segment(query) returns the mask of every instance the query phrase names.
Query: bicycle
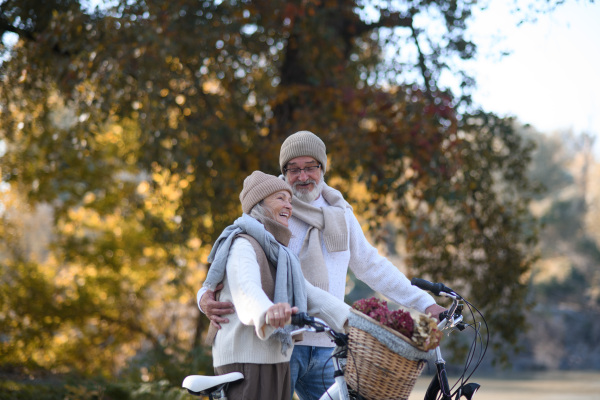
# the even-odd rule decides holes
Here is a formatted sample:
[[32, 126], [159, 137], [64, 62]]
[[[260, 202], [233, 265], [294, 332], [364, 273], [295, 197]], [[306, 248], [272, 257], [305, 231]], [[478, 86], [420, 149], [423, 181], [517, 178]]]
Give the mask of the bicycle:
[[[447, 311], [441, 314], [438, 329], [449, 334], [454, 331], [462, 331], [468, 328], [472, 329], [474, 333], [474, 339], [469, 350], [463, 372], [454, 385], [450, 387], [446, 370], [445, 361], [442, 356], [440, 346], [435, 347], [435, 358], [436, 372], [427, 389], [424, 400], [458, 400], [464, 398], [471, 400], [480, 387], [478, 383], [467, 383], [470, 378], [481, 363], [486, 352], [489, 335], [485, 319], [478, 309], [453, 290], [441, 283], [434, 283], [418, 278], [413, 278], [411, 284], [436, 295], [452, 299], [452, 304]], [[322, 396], [320, 400], [368, 400], [360, 394], [360, 388], [353, 388], [349, 387], [344, 376], [349, 350], [349, 339], [347, 334], [334, 331], [322, 320], [304, 313], [300, 313], [292, 316], [291, 324], [300, 328], [292, 332], [293, 335], [303, 332], [325, 332], [336, 345], [332, 353], [332, 359], [334, 366], [334, 383]], [[244, 378], [242, 374], [236, 372], [220, 376], [205, 376], [195, 375], [186, 377], [182, 385], [191, 394], [198, 396], [206, 396], [211, 400], [227, 400], [226, 393], [228, 384]], [[464, 322], [462, 313], [466, 304], [473, 322], [469, 324]], [[486, 336], [485, 341], [481, 335], [481, 329], [482, 323], [485, 327]], [[475, 322], [475, 313], [480, 317], [481, 322]], [[475, 356], [479, 344], [479, 354]]]

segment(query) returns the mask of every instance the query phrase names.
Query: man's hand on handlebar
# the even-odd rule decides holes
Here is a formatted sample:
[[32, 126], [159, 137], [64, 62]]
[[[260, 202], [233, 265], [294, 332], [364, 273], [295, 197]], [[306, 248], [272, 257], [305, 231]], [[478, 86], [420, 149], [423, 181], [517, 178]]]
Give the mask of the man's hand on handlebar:
[[217, 292], [223, 288], [223, 284], [219, 284], [215, 289], [215, 291], [207, 290], [201, 298], [200, 301], [200, 307], [205, 314], [210, 320], [212, 325], [221, 330], [221, 323], [228, 323], [229, 319], [221, 316], [229, 314], [233, 314], [235, 311], [231, 302], [220, 302], [215, 300], [215, 292]]
[[426, 308], [425, 313], [425, 314], [429, 314], [434, 318], [439, 321], [439, 314], [447, 310], [443, 307], [438, 305], [439, 304], [434, 304]]

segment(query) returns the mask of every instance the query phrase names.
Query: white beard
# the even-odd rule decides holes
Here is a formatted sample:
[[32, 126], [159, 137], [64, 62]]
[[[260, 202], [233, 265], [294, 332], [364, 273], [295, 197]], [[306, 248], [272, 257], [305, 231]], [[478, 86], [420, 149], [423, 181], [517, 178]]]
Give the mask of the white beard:
[[[308, 181], [302, 182], [296, 181], [292, 187], [294, 196], [295, 196], [300, 200], [306, 203], [311, 203], [319, 197], [322, 189], [324, 181], [322, 177], [318, 185], [315, 180], [311, 179], [306, 180]], [[298, 189], [297, 186], [300, 183], [306, 183], [308, 182], [313, 183], [313, 189], [309, 191]]]

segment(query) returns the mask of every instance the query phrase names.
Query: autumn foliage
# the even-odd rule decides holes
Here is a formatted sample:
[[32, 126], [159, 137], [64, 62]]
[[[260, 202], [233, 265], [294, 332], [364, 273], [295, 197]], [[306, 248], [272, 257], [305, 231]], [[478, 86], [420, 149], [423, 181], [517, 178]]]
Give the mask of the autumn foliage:
[[[210, 367], [200, 340], [208, 324], [195, 305], [195, 293], [204, 278], [207, 254], [217, 235], [241, 213], [238, 197], [243, 178], [254, 169], [277, 175], [279, 146], [288, 135], [300, 129], [312, 130], [326, 142], [330, 161], [326, 180], [344, 192], [372, 238], [405, 255], [408, 272], [452, 284], [484, 308], [499, 349], [516, 341], [516, 332], [524, 327], [525, 277], [535, 257], [536, 225], [527, 208], [531, 187], [524, 174], [531, 148], [514, 131], [511, 121], [477, 109], [468, 100], [469, 78], [452, 63], [454, 58], [470, 59], [476, 47], [464, 37], [474, 2], [448, 0], [407, 2], [309, 1], [114, 1], [92, 11], [79, 1], [14, 1], [1, 3], [0, 35], [17, 37], [15, 45], [0, 47], [0, 138], [6, 149], [0, 159], [2, 182], [10, 187], [11, 204], [2, 199], [0, 312], [0, 354], [3, 363], [29, 371], [99, 373], [110, 376], [129, 370], [139, 379], [166, 379], [180, 383], [180, 366], [194, 366], [196, 373]], [[19, 217], [43, 207], [48, 210], [48, 245], [34, 253]], [[454, 92], [440, 84], [442, 71], [451, 71], [460, 82], [461, 92]], [[418, 26], [421, 16], [431, 16], [431, 26]]]

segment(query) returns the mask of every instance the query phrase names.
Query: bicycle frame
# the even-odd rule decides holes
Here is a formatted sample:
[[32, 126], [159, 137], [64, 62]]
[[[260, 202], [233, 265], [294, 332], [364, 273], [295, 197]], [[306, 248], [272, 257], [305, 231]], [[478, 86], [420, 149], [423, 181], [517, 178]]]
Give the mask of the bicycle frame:
[[[427, 400], [434, 400], [438, 398], [438, 393], [441, 392], [441, 400], [451, 400], [451, 391], [445, 367], [445, 361], [441, 354], [440, 345], [435, 350], [436, 359], [435, 363], [436, 367], [436, 374], [433, 378], [426, 392], [424, 399]], [[460, 330], [459, 325], [463, 319], [462, 315], [455, 315], [459, 305], [459, 301], [460, 297], [458, 295], [441, 292], [440, 295], [454, 299], [451, 306], [446, 313], [451, 317], [443, 319], [438, 325], [438, 329], [444, 331], [456, 328]]]
[[[446, 317], [442, 319], [437, 328], [442, 332], [457, 329], [462, 331], [466, 328], [462, 322], [463, 318], [462, 313], [462, 306], [460, 302], [463, 298], [451, 289], [440, 283], [433, 283], [414, 277], [410, 283], [424, 290], [427, 290], [439, 296], [447, 297], [452, 299], [452, 304], [448, 310], [444, 313]], [[427, 389], [424, 400], [452, 400], [452, 395], [445, 367], [445, 361], [442, 357], [440, 347], [435, 347], [436, 361], [436, 373]], [[462, 383], [455, 392], [455, 399], [458, 400], [462, 397], [471, 400], [480, 387], [478, 383]], [[479, 361], [483, 358], [484, 351]]]
[[304, 326], [292, 332], [292, 336], [304, 332], [325, 332], [334, 342], [336, 346], [333, 352], [332, 360], [334, 365], [334, 384], [321, 396], [320, 400], [348, 400], [350, 399], [347, 385], [344, 376], [342, 364], [340, 360], [346, 358], [348, 336], [344, 334], [334, 331], [322, 320], [318, 318], [305, 316], [307, 321], [311, 321], [311, 325], [302, 323], [299, 315], [291, 318], [298, 321], [292, 323], [295, 325], [304, 325]]

